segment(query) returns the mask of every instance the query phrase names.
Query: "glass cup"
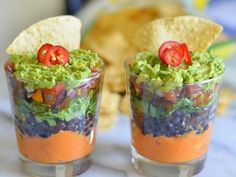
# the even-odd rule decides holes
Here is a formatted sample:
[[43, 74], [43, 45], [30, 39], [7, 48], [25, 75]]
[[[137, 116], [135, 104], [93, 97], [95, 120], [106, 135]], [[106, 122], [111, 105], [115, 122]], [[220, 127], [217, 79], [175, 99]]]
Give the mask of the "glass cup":
[[125, 64], [128, 85], [127, 92], [130, 97], [130, 111], [131, 120], [130, 120], [132, 140], [132, 162], [135, 168], [140, 172], [148, 176], [163, 177], [189, 177], [198, 174], [203, 168], [207, 153], [217, 106], [219, 90], [221, 84], [222, 76], [208, 80], [189, 84], [185, 84], [181, 87], [177, 87], [171, 90], [163, 91], [158, 88], [152, 80], [145, 80], [141, 83], [137, 80], [137, 76], [129, 70], [129, 64], [133, 59], [128, 59]]
[[69, 82], [60, 82], [56, 83], [52, 86], [46, 86], [47, 82], [36, 82], [33, 80], [23, 80], [13, 76], [11, 64], [8, 61], [5, 65], [5, 69], [11, 101], [12, 110], [14, 117], [14, 121], [19, 152], [23, 167], [33, 175], [44, 176], [74, 176], [85, 172], [89, 167], [91, 163], [93, 151], [95, 147], [96, 135], [96, 128], [100, 106], [100, 100], [104, 73], [103, 69], [92, 76], [85, 79]]

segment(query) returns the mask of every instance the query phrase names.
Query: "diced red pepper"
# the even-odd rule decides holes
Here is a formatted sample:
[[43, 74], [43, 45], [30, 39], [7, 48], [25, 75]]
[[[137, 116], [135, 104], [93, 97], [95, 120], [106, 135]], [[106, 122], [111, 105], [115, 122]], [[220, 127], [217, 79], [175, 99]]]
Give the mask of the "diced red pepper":
[[5, 70], [11, 73], [13, 73], [15, 65], [14, 67], [14, 64], [10, 61], [8, 60], [5, 64], [4, 66]]
[[185, 95], [189, 97], [192, 97], [190, 96], [195, 95], [199, 93], [202, 89], [200, 86], [196, 85], [186, 85], [184, 89]]
[[177, 101], [176, 95], [174, 91], [167, 91], [169, 92], [165, 92], [163, 93], [165, 98], [173, 103], [176, 103]]
[[62, 92], [65, 88], [64, 89], [64, 84], [60, 83], [58, 83], [58, 84], [53, 87], [54, 88], [48, 89], [42, 89], [43, 98], [45, 103], [51, 106], [54, 104], [55, 104], [55, 103], [57, 99], [57, 97], [61, 91]]

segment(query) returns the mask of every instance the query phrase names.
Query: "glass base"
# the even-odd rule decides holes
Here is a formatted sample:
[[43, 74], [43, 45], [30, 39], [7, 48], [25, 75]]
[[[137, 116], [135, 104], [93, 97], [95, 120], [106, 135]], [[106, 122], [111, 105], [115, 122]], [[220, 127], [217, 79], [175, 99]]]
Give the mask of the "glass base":
[[67, 162], [63, 163], [53, 164], [40, 163], [32, 161], [22, 156], [20, 156], [21, 164], [24, 169], [29, 173], [34, 176], [47, 177], [70, 177], [78, 175], [84, 173], [90, 167], [92, 160], [92, 155], [90, 154], [85, 157], [78, 160]]
[[132, 162], [134, 166], [140, 173], [146, 175], [144, 176], [161, 177], [191, 177], [199, 173], [203, 169], [206, 156], [204, 156], [196, 160], [175, 164], [162, 163], [150, 160], [142, 156], [137, 152], [133, 146], [132, 147]]

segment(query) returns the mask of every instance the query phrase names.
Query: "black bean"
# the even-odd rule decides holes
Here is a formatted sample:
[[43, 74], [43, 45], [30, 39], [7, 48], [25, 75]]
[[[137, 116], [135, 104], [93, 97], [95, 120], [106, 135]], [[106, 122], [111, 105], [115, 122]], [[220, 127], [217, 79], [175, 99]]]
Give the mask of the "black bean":
[[28, 124], [23, 124], [22, 128], [23, 132], [24, 132], [29, 136], [35, 136], [37, 134], [34, 128], [32, 128], [34, 127]]
[[202, 129], [197, 129], [196, 132], [196, 134], [202, 134]]
[[57, 133], [62, 130], [66, 127], [65, 123], [62, 121], [59, 122], [54, 126], [51, 128], [52, 133], [56, 134]]
[[207, 130], [208, 130], [209, 126], [209, 124], [205, 125], [203, 127], [203, 132]]
[[46, 131], [42, 130], [38, 132], [38, 135], [42, 138], [47, 138], [51, 136], [51, 132], [50, 131]]
[[91, 130], [87, 128], [87, 130], [86, 128], [83, 133], [86, 137], [87, 136], [90, 134]]
[[77, 128], [75, 124], [71, 121], [70, 121], [66, 123], [66, 128], [65, 126], [64, 130], [75, 131], [77, 130]]

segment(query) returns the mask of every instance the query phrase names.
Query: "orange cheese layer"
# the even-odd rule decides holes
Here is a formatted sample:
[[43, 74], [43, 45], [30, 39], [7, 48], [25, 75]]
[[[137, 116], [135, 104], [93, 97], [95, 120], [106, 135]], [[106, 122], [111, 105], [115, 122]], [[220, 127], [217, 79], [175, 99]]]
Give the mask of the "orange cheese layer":
[[151, 160], [167, 163], [176, 163], [190, 161], [202, 157], [207, 151], [210, 138], [211, 134], [212, 126], [209, 126], [209, 129], [202, 134], [197, 135], [195, 132], [192, 132], [181, 136], [169, 137], [164, 136], [154, 137], [151, 135], [143, 135], [140, 129], [133, 125], [132, 132], [132, 143], [135, 148], [139, 154]]
[[21, 134], [21, 132], [16, 128], [16, 135], [18, 143], [19, 150], [22, 155], [27, 158], [34, 161], [45, 163], [55, 163], [71, 161], [79, 159], [87, 155], [92, 152], [95, 146], [95, 135], [90, 141], [90, 136], [84, 136], [75, 132], [67, 131], [62, 131], [47, 138], [33, 137], [29, 137]]

